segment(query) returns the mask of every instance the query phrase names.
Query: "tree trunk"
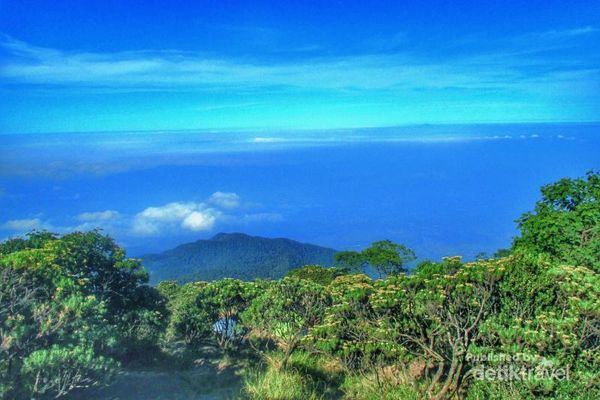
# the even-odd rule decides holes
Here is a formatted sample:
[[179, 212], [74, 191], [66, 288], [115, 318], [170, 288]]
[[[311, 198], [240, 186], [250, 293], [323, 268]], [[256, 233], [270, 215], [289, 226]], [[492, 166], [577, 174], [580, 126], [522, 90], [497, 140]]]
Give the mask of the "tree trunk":
[[431, 394], [435, 387], [439, 381], [443, 373], [445, 367], [445, 363], [441, 362], [438, 366], [438, 368], [434, 376], [433, 377], [431, 382], [427, 390], [427, 392], [431, 397]]
[[440, 400], [446, 398], [446, 395], [451, 391], [453, 383], [456, 381], [456, 376], [460, 369], [459, 366], [459, 362], [456, 356], [454, 356], [450, 368], [446, 377], [443, 385], [441, 389], [438, 393], [431, 397], [432, 400]]

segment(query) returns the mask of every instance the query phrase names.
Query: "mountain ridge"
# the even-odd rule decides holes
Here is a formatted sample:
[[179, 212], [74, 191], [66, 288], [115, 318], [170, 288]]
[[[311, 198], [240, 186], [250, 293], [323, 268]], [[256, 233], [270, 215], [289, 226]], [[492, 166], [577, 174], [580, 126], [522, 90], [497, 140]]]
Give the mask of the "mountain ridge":
[[304, 243], [287, 238], [270, 238], [237, 232], [229, 233], [221, 232], [208, 239], [202, 239], [192, 242], [182, 244], [160, 253], [144, 255], [140, 257], [144, 265], [150, 274], [151, 283], [156, 283], [162, 280], [175, 280], [181, 283], [196, 280], [203, 280], [208, 281], [228, 277], [249, 280], [260, 278], [272, 279], [281, 278], [288, 270], [309, 264], [318, 264], [331, 267], [336, 250], [312, 244]]

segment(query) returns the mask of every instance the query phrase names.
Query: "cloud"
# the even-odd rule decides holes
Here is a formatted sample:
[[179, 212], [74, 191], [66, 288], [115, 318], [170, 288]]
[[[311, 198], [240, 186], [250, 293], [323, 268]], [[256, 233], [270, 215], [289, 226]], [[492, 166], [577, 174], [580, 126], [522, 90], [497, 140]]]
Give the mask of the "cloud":
[[171, 233], [211, 231], [219, 224], [244, 224], [260, 222], [280, 222], [282, 218], [281, 214], [264, 212], [254, 213], [247, 213], [243, 212], [241, 196], [233, 192], [216, 191], [203, 202], [173, 202], [158, 206], [147, 207], [133, 216], [129, 224], [129, 232], [134, 235], [143, 236], [149, 236]]
[[0, 230], [10, 231], [21, 234], [36, 229], [43, 229], [59, 233], [100, 229], [107, 233], [117, 237], [132, 236], [148, 236], [177, 235], [183, 233], [212, 231], [218, 224], [237, 225], [246, 225], [251, 223], [268, 222], [278, 222], [282, 220], [282, 216], [277, 213], [267, 212], [247, 213], [248, 204], [243, 208], [241, 196], [233, 192], [216, 191], [204, 201], [176, 201], [156, 206], [151, 206], [133, 214], [127, 214], [112, 210], [85, 212], [69, 218], [58, 225], [54, 225], [47, 221], [40, 218], [20, 219], [9, 220], [0, 225]]
[[155, 235], [163, 233], [167, 230], [172, 230], [205, 231], [211, 230], [223, 212], [209, 207], [204, 203], [186, 202], [188, 203], [174, 202], [162, 206], [148, 207], [134, 216], [132, 223], [132, 233], [139, 235]]
[[217, 191], [208, 198], [208, 202], [222, 208], [227, 209], [232, 209], [238, 207], [240, 204], [240, 197], [235, 193], [227, 192], [223, 192]]
[[46, 225], [38, 218], [34, 218], [30, 219], [18, 219], [10, 220], [1, 225], [0, 226], [1, 229], [6, 230], [16, 231], [23, 232], [32, 230], [37, 229], [41, 229]]
[[267, 137], [256, 137], [251, 140], [251, 141], [255, 143], [272, 143], [284, 141], [285, 140], [281, 138]]
[[112, 220], [118, 218], [120, 214], [116, 211], [112, 210], [104, 210], [106, 211], [91, 212], [87, 212], [79, 214], [76, 218], [81, 221], [87, 222], [88, 221], [105, 221]]
[[[367, 90], [413, 90], [457, 88], [466, 89], [504, 89], [546, 87], [554, 77], [548, 71], [563, 71], [566, 79], [580, 80], [591, 78], [577, 76], [577, 70], [592, 69], [593, 79], [598, 79], [598, 71], [589, 52], [581, 52], [576, 56], [565, 57], [559, 53], [547, 54], [548, 45], [556, 48], [555, 37], [575, 39], [581, 36], [596, 33], [597, 28], [586, 26], [563, 31], [552, 31], [533, 33], [513, 38], [511, 45], [504, 49], [498, 44], [490, 52], [484, 42], [479, 42], [479, 47], [463, 55], [446, 57], [439, 60], [399, 51], [340, 56], [307, 56], [294, 61], [253, 60], [219, 57], [214, 55], [173, 50], [153, 51], [134, 51], [110, 53], [70, 52], [35, 46], [8, 36], [0, 37], [0, 50], [8, 54], [0, 73], [0, 81], [39, 85], [60, 85], [64, 87], [109, 88], [121, 90], [128, 88], [147, 90], [174, 88], [181, 90], [281, 87], [322, 90], [358, 89]], [[399, 34], [387, 40], [395, 43], [404, 39], [404, 34]], [[515, 41], [522, 43], [515, 49]]]
[[577, 36], [586, 35], [598, 32], [598, 29], [592, 26], [584, 26], [570, 29], [562, 30], [552, 30], [536, 33], [531, 34], [531, 35], [549, 39], [563, 38], [567, 38]]
[[196, 209], [202, 206], [202, 203], [198, 204], [192, 202], [186, 203], [173, 202], [163, 206], [153, 207], [149, 207], [138, 214], [138, 216], [146, 219], [167, 222], [172, 222], [180, 220], [188, 215]]
[[212, 229], [216, 220], [217, 215], [211, 210], [205, 210], [201, 211], [193, 211], [182, 221], [181, 226], [192, 231], [203, 231]]

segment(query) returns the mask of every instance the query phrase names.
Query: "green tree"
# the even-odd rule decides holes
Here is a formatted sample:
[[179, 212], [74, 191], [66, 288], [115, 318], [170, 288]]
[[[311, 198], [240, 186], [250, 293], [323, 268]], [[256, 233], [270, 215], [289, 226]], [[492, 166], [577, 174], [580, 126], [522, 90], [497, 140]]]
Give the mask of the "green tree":
[[[57, 349], [79, 352], [87, 352], [90, 363], [100, 362], [103, 353], [109, 353], [117, 342], [115, 329], [107, 321], [106, 307], [93, 296], [85, 294], [80, 280], [75, 280], [57, 263], [58, 259], [51, 244], [55, 242], [48, 242], [43, 248], [21, 250], [0, 257], [0, 348], [0, 375], [1, 379], [0, 392], [6, 398], [34, 397], [47, 392], [58, 395], [66, 388], [87, 383], [86, 368], [80, 369], [81, 365], [69, 364], [61, 366], [65, 374], [73, 374], [68, 386], [41, 386], [32, 381], [38, 378], [38, 374], [30, 374], [33, 359], [40, 360], [36, 352], [53, 346]], [[53, 367], [45, 363], [42, 369], [48, 370]], [[116, 363], [105, 364], [107, 368], [112, 368]], [[57, 360], [51, 357], [47, 360]]]
[[362, 272], [366, 266], [370, 266], [376, 270], [381, 277], [387, 275], [402, 273], [406, 271], [405, 267], [407, 263], [414, 261], [416, 257], [414, 252], [406, 246], [387, 240], [381, 240], [373, 243], [367, 248], [360, 252], [352, 251], [344, 251], [336, 253], [335, 258], [335, 265], [343, 270], [347, 273], [352, 272]]
[[309, 333], [306, 340], [318, 350], [339, 358], [348, 369], [355, 370], [363, 368], [369, 361], [369, 357], [376, 350], [373, 346], [374, 342], [370, 340], [374, 331], [373, 316], [374, 312], [369, 300], [374, 290], [373, 280], [364, 274], [351, 274], [337, 277], [328, 288], [332, 298], [332, 305], [326, 309], [321, 323], [314, 326]]
[[104, 383], [110, 380], [117, 365], [115, 361], [109, 358], [95, 355], [93, 350], [90, 346], [62, 347], [54, 345], [49, 348], [36, 350], [27, 356], [23, 363], [22, 373], [28, 390], [36, 396], [52, 395], [56, 397], [62, 397], [77, 388], [83, 388]]
[[345, 274], [345, 269], [334, 267], [325, 268], [319, 265], [307, 265], [302, 267], [294, 269], [290, 271], [285, 275], [288, 277], [295, 277], [301, 279], [307, 280], [326, 286], [330, 284], [336, 277]]
[[541, 188], [542, 197], [536, 204], [534, 211], [524, 214], [517, 222], [522, 235], [514, 240], [514, 247], [527, 249], [534, 253], [544, 253], [549, 255], [555, 260], [566, 264], [582, 266], [593, 269], [600, 273], [600, 173], [589, 172], [585, 178], [573, 179], [565, 178]]
[[169, 307], [171, 310], [171, 316], [167, 330], [166, 336], [169, 341], [181, 341], [186, 345], [196, 345], [211, 334], [212, 323], [210, 317], [206, 311], [199, 307], [198, 298], [202, 290], [207, 284], [206, 282], [191, 282], [183, 285], [178, 289], [173, 299], [169, 300]]
[[[5, 397], [12, 398], [62, 395], [70, 389], [100, 381], [93, 375], [100, 371], [108, 378], [117, 363], [113, 358], [131, 357], [156, 344], [164, 326], [166, 311], [163, 298], [157, 290], [145, 285], [148, 276], [137, 260], [126, 258], [124, 251], [110, 238], [93, 231], [74, 233], [62, 236], [44, 232], [33, 232], [25, 238], [10, 239], [0, 245], [0, 383], [0, 393]], [[60, 370], [57, 377], [50, 378], [48, 373]]]
[[221, 349], [227, 350], [242, 339], [243, 327], [241, 323], [241, 314], [248, 306], [256, 294], [254, 283], [241, 281], [237, 279], [226, 278], [221, 280], [211, 282], [202, 288], [197, 298], [198, 305], [201, 310], [203, 315], [207, 315], [213, 336]]
[[250, 306], [243, 314], [243, 319], [247, 325], [253, 329], [255, 335], [273, 340], [284, 353], [282, 365], [285, 369], [290, 357], [297, 348], [303, 338], [311, 328], [320, 322], [330, 301], [324, 287], [311, 281], [288, 277], [275, 282], [263, 293], [253, 300]]
[[[457, 270], [448, 274], [434, 273], [430, 275], [421, 274], [408, 276], [402, 275], [391, 276], [377, 283], [376, 290], [371, 299], [371, 303], [379, 318], [376, 326], [380, 326], [382, 336], [402, 347], [395, 352], [401, 357], [400, 361], [405, 363], [409, 360], [421, 362], [425, 369], [425, 374], [428, 378], [428, 385], [425, 391], [427, 397], [433, 399], [441, 399], [453, 397], [464, 383], [472, 368], [467, 357], [468, 351], [477, 343], [482, 323], [494, 313], [498, 298], [498, 286], [509, 259], [481, 261], [465, 264]], [[455, 267], [458, 260], [452, 259], [444, 262]]]
[[600, 354], [600, 274], [588, 268], [558, 265], [546, 254], [534, 254], [517, 250], [506, 264], [506, 272], [499, 286], [499, 302], [497, 311], [482, 324], [480, 331], [480, 347], [473, 352], [505, 354], [512, 356], [528, 355], [529, 361], [520, 361], [516, 367], [537, 368], [544, 363], [551, 364], [553, 368], [569, 370], [569, 381], [561, 381], [547, 377], [526, 379], [508, 384], [496, 383], [486, 388], [480, 384], [474, 386], [473, 390], [486, 397], [494, 393], [512, 393], [524, 398], [543, 396], [550, 398], [596, 398], [600, 392], [600, 370], [598, 362]]
[[402, 273], [406, 271], [405, 266], [408, 262], [413, 262], [416, 258], [415, 253], [410, 249], [402, 245], [394, 243], [388, 240], [374, 242], [370, 247], [362, 251], [362, 256], [365, 262], [374, 268], [382, 276]]
[[364, 265], [365, 261], [361, 252], [351, 251], [342, 251], [335, 254], [334, 259], [336, 267], [340, 268], [346, 272], [362, 272]]

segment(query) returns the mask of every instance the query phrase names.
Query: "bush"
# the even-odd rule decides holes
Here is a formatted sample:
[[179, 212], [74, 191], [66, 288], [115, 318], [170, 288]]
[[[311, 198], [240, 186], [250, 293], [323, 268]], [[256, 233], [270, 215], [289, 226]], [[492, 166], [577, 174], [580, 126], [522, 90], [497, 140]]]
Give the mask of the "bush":
[[59, 398], [74, 389], [96, 385], [109, 381], [118, 365], [111, 359], [95, 355], [93, 349], [80, 346], [72, 348], [64, 348], [56, 345], [48, 349], [37, 350], [31, 353], [24, 361], [22, 372], [29, 392], [35, 396], [48, 394], [52, 394]]

